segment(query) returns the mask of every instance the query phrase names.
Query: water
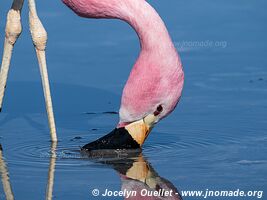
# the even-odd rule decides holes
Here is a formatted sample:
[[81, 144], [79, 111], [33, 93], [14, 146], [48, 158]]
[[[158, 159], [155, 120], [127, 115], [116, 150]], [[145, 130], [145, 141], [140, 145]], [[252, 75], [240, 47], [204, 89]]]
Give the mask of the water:
[[[263, 190], [265, 194], [262, 199], [266, 199], [267, 185], [267, 121], [266, 117], [267, 99], [266, 21], [267, 15], [265, 11], [266, 1], [262, 0], [254, 2], [248, 0], [226, 1], [214, 1], [208, 0], [204, 2], [168, 0], [170, 1], [149, 1], [162, 16], [179, 51], [182, 59], [186, 76], [185, 88], [182, 99], [174, 113], [156, 127], [144, 145], [142, 155], [120, 156], [110, 161], [89, 159], [80, 154], [79, 147], [107, 133], [113, 129], [118, 119], [118, 115], [104, 112], [111, 111], [118, 111], [121, 91], [138, 53], [139, 47], [137, 38], [133, 30], [125, 23], [114, 20], [92, 20], [78, 18], [59, 1], [37, 1], [39, 14], [49, 34], [49, 41], [47, 51], [48, 63], [59, 141], [55, 151], [51, 147], [39, 72], [27, 25], [27, 7], [23, 11], [24, 31], [16, 45], [9, 76], [3, 111], [0, 116], [0, 142], [3, 148], [3, 158], [1, 164], [8, 171], [13, 192], [16, 199], [44, 199], [49, 193], [47, 187], [54, 169], [53, 199], [114, 199], [93, 197], [91, 191], [96, 188], [103, 192], [106, 188], [110, 190], [118, 190], [130, 184], [122, 178], [122, 171], [128, 171], [126, 163], [140, 163], [158, 174], [156, 177], [163, 177], [171, 182], [179, 191], [188, 190]], [[3, 44], [5, 16], [10, 5], [10, 1], [0, 1], [0, 40]], [[257, 197], [245, 198], [239, 197], [227, 198], [212, 197], [208, 199], [257, 199]], [[3, 187], [0, 187], [0, 199], [5, 199]], [[161, 184], [167, 186], [166, 182], [159, 178]], [[183, 197], [186, 199], [203, 199], [197, 198]]]

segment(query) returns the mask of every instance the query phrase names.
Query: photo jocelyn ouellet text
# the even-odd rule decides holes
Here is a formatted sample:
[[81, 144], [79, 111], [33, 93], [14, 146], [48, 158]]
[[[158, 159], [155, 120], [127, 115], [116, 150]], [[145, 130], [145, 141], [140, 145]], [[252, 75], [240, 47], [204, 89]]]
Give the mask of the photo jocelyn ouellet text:
[[138, 191], [123, 189], [125, 190], [113, 190], [105, 189], [101, 190], [97, 189], [92, 189], [94, 190], [91, 190], [92, 195], [96, 197], [98, 196], [107, 197], [126, 197], [126, 198], [138, 196], [151, 197], [161, 197], [163, 196], [168, 197], [177, 195], [181, 195], [183, 197], [200, 197], [204, 199], [211, 197], [244, 197], [245, 200], [247, 196], [248, 197], [254, 197], [255, 199], [259, 199], [263, 198], [263, 191], [259, 190], [254, 190], [246, 191], [238, 189], [234, 190], [208, 190], [210, 189], [202, 190], [184, 190], [179, 192], [179, 194], [173, 190], [169, 190], [161, 189], [158, 191], [156, 191], [145, 189]]

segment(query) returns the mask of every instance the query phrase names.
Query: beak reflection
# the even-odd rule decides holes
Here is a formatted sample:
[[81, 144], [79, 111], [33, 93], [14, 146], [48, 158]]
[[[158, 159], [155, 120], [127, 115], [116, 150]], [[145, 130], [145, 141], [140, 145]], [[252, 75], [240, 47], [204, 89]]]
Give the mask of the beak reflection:
[[[152, 166], [143, 156], [140, 150], [129, 150], [125, 151], [113, 151], [113, 154], [107, 154], [108, 151], [95, 151], [94, 155], [90, 154], [83, 154], [86, 152], [82, 152], [84, 159], [86, 155], [91, 161], [105, 165], [114, 169], [119, 175], [121, 182], [121, 191], [125, 192], [124, 199], [131, 200], [182, 200], [181, 196], [176, 188], [171, 182], [166, 179], [162, 177], [156, 172]], [[14, 200], [14, 195], [12, 189], [7, 166], [4, 159], [1, 144], [0, 145], [0, 173], [4, 191], [7, 200]], [[48, 173], [48, 177], [46, 195], [46, 200], [53, 200], [53, 189], [55, 172], [56, 160], [56, 153], [57, 143], [51, 143], [51, 150], [50, 163]], [[109, 192], [106, 189], [105, 193]], [[105, 196], [104, 192], [102, 196]], [[110, 149], [109, 152], [112, 152]]]
[[[136, 200], [183, 200], [177, 189], [171, 182], [166, 179], [162, 177], [157, 173], [149, 162], [143, 157], [142, 153], [133, 151], [128, 154], [119, 155], [117, 158], [110, 158], [112, 159], [105, 158], [103, 161], [103, 157], [99, 154], [101, 158], [99, 162], [98, 159], [94, 158], [95, 162], [101, 163], [110, 167], [117, 171], [120, 177], [122, 185], [121, 188], [125, 195], [124, 196], [125, 199]], [[108, 193], [107, 189], [104, 193]]]

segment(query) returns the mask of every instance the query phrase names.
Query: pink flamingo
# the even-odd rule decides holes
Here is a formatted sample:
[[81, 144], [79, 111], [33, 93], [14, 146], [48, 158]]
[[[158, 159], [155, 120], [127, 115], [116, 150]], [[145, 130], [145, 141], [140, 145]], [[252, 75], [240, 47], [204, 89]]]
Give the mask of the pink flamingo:
[[184, 80], [184, 75], [180, 59], [166, 28], [163, 21], [154, 9], [144, 0], [63, 0], [63, 2], [77, 14], [82, 17], [91, 18], [114, 18], [122, 20], [126, 22], [132, 26], [136, 32], [140, 40], [141, 50], [140, 54], [131, 72], [128, 80], [124, 88], [121, 102], [120, 113], [119, 111], [120, 119], [116, 129], [109, 134], [95, 141], [84, 146], [83, 149], [88, 150], [100, 149], [135, 148], [141, 147], [152, 128], [159, 120], [165, 117], [174, 110], [181, 96]]
[[[181, 96], [184, 80], [184, 75], [180, 59], [164, 24], [157, 12], [144, 0], [63, 0], [64, 3], [80, 16], [88, 18], [114, 18], [123, 20], [130, 24], [135, 30], [140, 40], [141, 50], [140, 54], [131, 72], [128, 80], [124, 88], [121, 101], [120, 116], [120, 120], [116, 128], [109, 134], [91, 143], [85, 145], [83, 149], [89, 150], [96, 149], [140, 148], [155, 124], [174, 110]], [[29, 14], [30, 30], [37, 55], [40, 67], [46, 105], [51, 136], [51, 141], [57, 141], [56, 131], [48, 76], [46, 64], [45, 47], [46, 47], [47, 34], [37, 14], [35, 0], [28, 0], [29, 4]], [[0, 112], [1, 110], [13, 47], [21, 32], [21, 19], [20, 15], [24, 0], [14, 0], [7, 17], [6, 34], [3, 57], [0, 74]]]

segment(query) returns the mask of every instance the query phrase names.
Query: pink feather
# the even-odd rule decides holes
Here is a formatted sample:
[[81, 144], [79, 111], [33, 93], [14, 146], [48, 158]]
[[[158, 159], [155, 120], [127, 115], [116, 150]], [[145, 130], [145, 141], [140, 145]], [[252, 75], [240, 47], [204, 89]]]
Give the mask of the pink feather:
[[179, 57], [163, 21], [154, 9], [144, 0], [63, 0], [64, 3], [80, 16], [90, 18], [115, 18], [123, 20], [130, 24], [135, 30], [140, 40], [141, 50], [140, 54], [131, 72], [128, 80], [124, 88], [121, 101], [120, 114], [120, 121], [118, 126], [123, 126], [134, 121], [140, 120], [149, 114], [153, 114], [157, 109], [158, 106], [162, 106], [163, 110], [159, 114], [158, 119], [165, 117], [175, 108], [181, 96], [184, 82], [184, 75], [181, 62]]

